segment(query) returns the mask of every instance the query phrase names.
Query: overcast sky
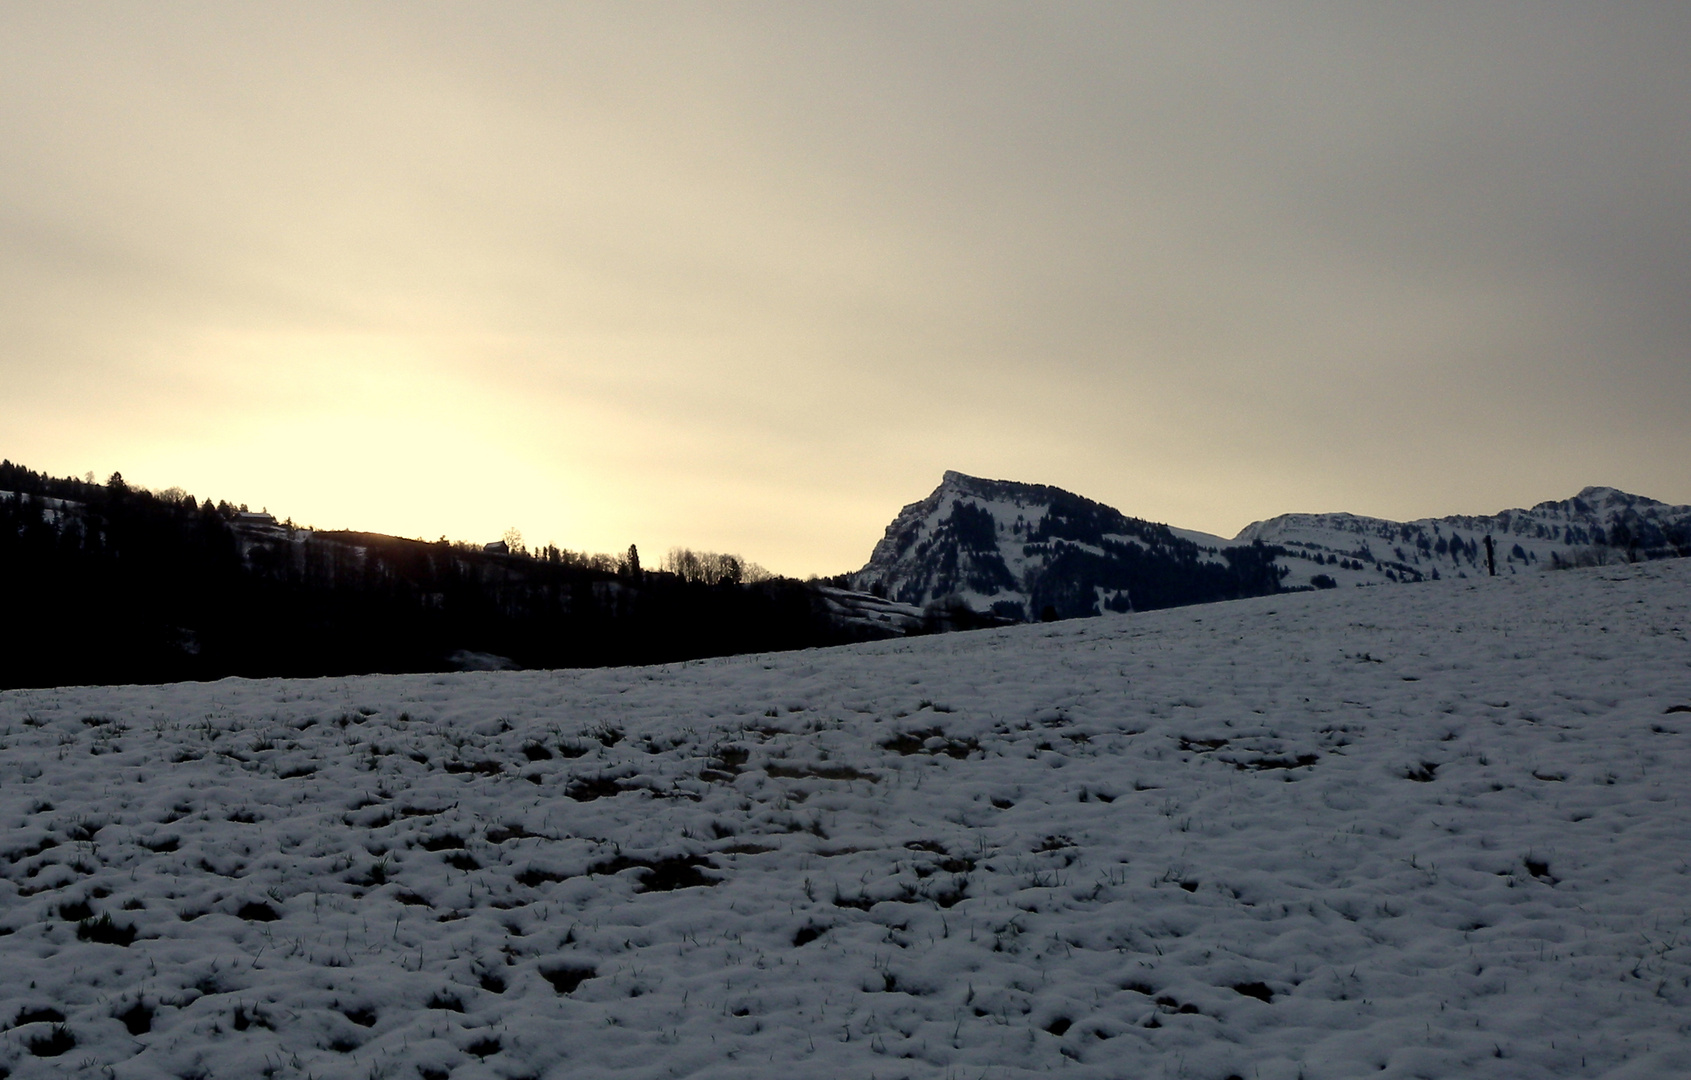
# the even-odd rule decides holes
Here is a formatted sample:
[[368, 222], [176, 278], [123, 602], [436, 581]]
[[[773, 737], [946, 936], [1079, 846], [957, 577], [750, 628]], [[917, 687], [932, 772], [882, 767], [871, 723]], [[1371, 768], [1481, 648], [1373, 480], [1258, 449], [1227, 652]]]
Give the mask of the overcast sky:
[[1605, 483], [1676, 503], [1691, 498], [1691, 5], [1385, 3], [1338, 4], [196, 5], [0, 5], [0, 456], [58, 474], [93, 472], [269, 508], [303, 523], [484, 541], [515, 524], [531, 542], [610, 552], [637, 541], [649, 562], [671, 545], [733, 551], [789, 574], [856, 569], [899, 507], [930, 492], [944, 469], [1062, 486], [1138, 516], [1227, 535], [1276, 512], [1343, 510], [1401, 518], [1517, 507]]

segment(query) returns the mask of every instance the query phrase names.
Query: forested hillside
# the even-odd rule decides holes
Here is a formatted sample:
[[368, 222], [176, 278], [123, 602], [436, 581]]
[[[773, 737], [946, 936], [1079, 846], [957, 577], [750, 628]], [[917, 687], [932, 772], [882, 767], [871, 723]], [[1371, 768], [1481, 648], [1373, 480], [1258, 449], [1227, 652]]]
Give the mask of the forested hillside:
[[228, 676], [301, 676], [442, 670], [483, 666], [559, 667], [651, 662], [839, 643], [865, 635], [863, 628], [837, 626], [814, 590], [790, 579], [740, 583], [733, 574], [692, 575], [640, 570], [637, 557], [584, 556], [550, 547], [538, 553], [490, 553], [470, 545], [405, 539], [368, 533], [323, 533], [281, 525], [224, 503], [212, 504], [178, 492], [154, 493], [130, 487], [116, 474], [107, 484], [49, 477], [6, 462], [0, 468], [0, 589], [6, 616], [0, 623], [0, 687], [167, 681]]

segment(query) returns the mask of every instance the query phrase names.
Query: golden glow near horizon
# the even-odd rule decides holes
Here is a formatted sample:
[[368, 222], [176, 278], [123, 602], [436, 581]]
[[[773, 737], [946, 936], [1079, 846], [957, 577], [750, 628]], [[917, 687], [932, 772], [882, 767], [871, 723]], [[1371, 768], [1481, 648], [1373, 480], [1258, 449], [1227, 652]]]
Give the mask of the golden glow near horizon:
[[614, 7], [204, 4], [0, 8], [0, 457], [59, 474], [121, 470], [132, 482], [265, 507], [298, 523], [480, 541], [516, 525], [530, 542], [611, 553], [637, 542], [650, 560], [672, 545], [736, 552], [784, 573], [829, 573], [858, 567], [898, 507], [929, 492], [945, 469], [1063, 486], [1136, 515], [1226, 535], [1282, 511], [1343, 509], [1396, 517], [1498, 510], [1609, 483], [1669, 501], [1691, 501], [1691, 164], [1688, 15], [1558, 6], [1468, 14], [1344, 6], [1099, 8], [619, 5]]

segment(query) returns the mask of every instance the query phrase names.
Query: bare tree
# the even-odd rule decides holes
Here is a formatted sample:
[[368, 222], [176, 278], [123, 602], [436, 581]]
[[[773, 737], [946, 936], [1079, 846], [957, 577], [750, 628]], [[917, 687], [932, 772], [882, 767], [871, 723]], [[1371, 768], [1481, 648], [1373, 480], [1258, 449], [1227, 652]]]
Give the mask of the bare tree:
[[708, 552], [698, 552], [685, 548], [678, 547], [670, 549], [660, 567], [688, 582], [711, 585], [751, 583], [770, 580], [774, 575], [757, 564], [748, 562], [737, 555]]

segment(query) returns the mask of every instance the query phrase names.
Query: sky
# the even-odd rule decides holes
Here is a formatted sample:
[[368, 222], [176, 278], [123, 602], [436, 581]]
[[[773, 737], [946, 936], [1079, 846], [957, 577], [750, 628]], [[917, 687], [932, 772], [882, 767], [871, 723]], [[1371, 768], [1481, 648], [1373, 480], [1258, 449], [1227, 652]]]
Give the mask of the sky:
[[1344, 510], [1399, 519], [1520, 507], [1599, 484], [1691, 504], [1691, 36], [1691, 7], [1681, 4], [522, 4], [26, 4], [0, 0], [0, 456], [56, 475], [123, 472], [129, 482], [263, 507], [307, 525], [484, 541], [516, 526], [531, 544], [656, 556], [673, 545], [732, 552], [794, 576], [857, 569], [899, 508], [931, 492], [945, 470], [1062, 486], [1137, 516], [1224, 535], [1279, 512]]

